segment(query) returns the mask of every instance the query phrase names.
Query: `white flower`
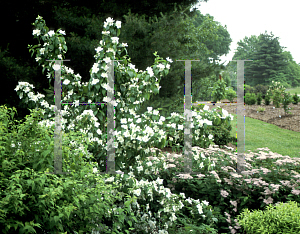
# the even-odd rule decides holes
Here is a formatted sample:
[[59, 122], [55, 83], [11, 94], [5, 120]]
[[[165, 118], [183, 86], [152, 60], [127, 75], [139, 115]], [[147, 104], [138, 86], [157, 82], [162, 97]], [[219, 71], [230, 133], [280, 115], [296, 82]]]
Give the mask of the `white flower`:
[[40, 30], [33, 30], [33, 34], [31, 35], [35, 35], [35, 33], [38, 37], [40, 34]]
[[159, 184], [163, 184], [163, 179], [161, 179], [157, 178], [157, 183]]
[[94, 63], [92, 69], [92, 73], [97, 73], [99, 71], [98, 64], [96, 63]]
[[55, 34], [53, 30], [50, 30], [48, 33], [48, 34], [50, 37]]
[[61, 69], [61, 66], [58, 64], [54, 64], [53, 67], [54, 70], [56, 71]]
[[102, 31], [102, 34], [107, 35], [111, 33], [108, 31]]
[[67, 85], [71, 82], [67, 79], [65, 79], [63, 83], [65, 85]]
[[140, 196], [141, 192], [141, 191], [140, 187], [139, 189], [133, 191], [133, 192], [136, 196]]
[[200, 204], [199, 204], [196, 206], [198, 209], [199, 214], [202, 214], [203, 212], [202, 208]]
[[151, 78], [154, 74], [153, 71], [151, 67], [147, 67], [147, 69], [146, 69], [150, 76]]
[[172, 59], [171, 60], [168, 56], [166, 59], [166, 60], [171, 63], [173, 62]]
[[103, 50], [103, 48], [99, 47], [98, 46], [95, 50], [97, 51], [97, 53]]
[[109, 16], [106, 20], [106, 21], [109, 25], [113, 25], [111, 24], [115, 21], [110, 17]]
[[143, 167], [141, 166], [139, 167], [137, 167], [138, 172], [142, 171], [143, 169]]
[[153, 108], [151, 107], [147, 107], [148, 112], [151, 112]]
[[60, 30], [59, 29], [59, 33], [62, 33], [60, 34], [66, 35], [65, 32], [66, 31]]
[[158, 67], [160, 71], [164, 70], [165, 66], [162, 64], [158, 64], [157, 67]]
[[93, 168], [93, 172], [96, 173], [98, 171], [97, 168]]
[[209, 205], [209, 201], [208, 203], [206, 200], [205, 200], [201, 202], [207, 206]]
[[114, 181], [114, 177], [111, 177], [107, 179], [106, 178], [105, 182], [113, 182]]
[[116, 24], [117, 28], [121, 28], [121, 21], [116, 21]]
[[112, 43], [116, 43], [117, 45], [119, 38], [117, 37], [111, 37], [112, 41]]
[[99, 81], [99, 79], [93, 79], [91, 84], [94, 85], [98, 83]]

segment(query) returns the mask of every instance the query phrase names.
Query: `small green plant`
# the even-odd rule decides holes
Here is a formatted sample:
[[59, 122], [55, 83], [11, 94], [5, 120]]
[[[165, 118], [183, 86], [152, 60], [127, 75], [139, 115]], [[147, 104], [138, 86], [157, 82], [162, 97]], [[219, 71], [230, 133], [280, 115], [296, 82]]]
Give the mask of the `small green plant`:
[[259, 112], [261, 112], [265, 111], [265, 108], [260, 107], [256, 110]]
[[291, 98], [293, 98], [292, 103], [296, 105], [297, 105], [300, 99], [300, 96], [299, 98], [296, 92], [295, 95]]
[[265, 105], [270, 105], [270, 101], [271, 97], [270, 95], [266, 95], [265, 98]]
[[257, 98], [257, 105], [261, 105], [262, 97], [261, 93], [258, 93]]
[[292, 114], [292, 113], [288, 111], [290, 108], [288, 108], [288, 105], [292, 102], [292, 98], [290, 94], [288, 93], [284, 93], [284, 98], [283, 96], [282, 102], [285, 113], [286, 115], [287, 113]]

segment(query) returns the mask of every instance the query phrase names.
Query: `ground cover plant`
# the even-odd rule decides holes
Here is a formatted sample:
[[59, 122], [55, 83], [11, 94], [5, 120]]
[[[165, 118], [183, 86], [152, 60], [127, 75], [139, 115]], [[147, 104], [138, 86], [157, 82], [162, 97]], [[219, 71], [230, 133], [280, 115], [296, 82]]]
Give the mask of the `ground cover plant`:
[[[63, 140], [63, 171], [70, 171], [72, 176], [44, 174], [48, 171], [53, 171], [53, 135], [54, 125], [42, 125], [43, 121], [50, 117], [41, 110], [33, 110], [33, 114], [18, 130], [8, 133], [5, 129], [11, 123], [6, 115], [8, 110], [2, 106], [1, 123], [4, 123], [1, 134], [1, 175], [3, 179], [1, 185], [0, 209], [1, 213], [0, 224], [4, 233], [16, 232], [31, 233], [43, 231], [50, 233], [82, 233], [96, 230], [102, 233], [181, 233], [233, 233], [242, 231], [235, 218], [245, 209], [264, 209], [267, 205], [291, 200], [299, 202], [299, 167], [297, 158], [283, 158], [265, 149], [258, 149], [258, 154], [248, 153], [246, 159], [246, 173], [241, 175], [236, 174], [236, 155], [211, 146], [215, 136], [221, 134], [227, 135], [225, 131], [217, 133], [217, 127], [221, 128], [230, 125], [231, 117], [225, 110], [217, 113], [206, 109], [192, 112], [194, 120], [193, 143], [193, 171], [200, 173], [189, 175], [184, 173], [182, 154], [162, 154], [159, 149], [163, 146], [176, 146], [183, 150], [183, 137], [184, 119], [182, 115], [175, 113], [165, 119], [159, 117], [159, 112], [149, 107], [139, 121], [139, 116], [127, 116], [122, 119], [117, 137], [121, 146], [129, 142], [126, 136], [135, 132], [127, 132], [129, 126], [142, 126], [151, 133], [149, 126], [155, 130], [153, 137], [144, 142], [140, 141], [141, 148], [140, 152], [129, 146], [125, 152], [131, 152], [130, 157], [125, 154], [118, 155], [121, 163], [120, 170], [125, 174], [107, 175], [99, 174], [98, 171], [104, 171], [105, 156], [101, 158], [104, 162], [92, 161], [97, 156], [92, 149], [94, 141], [80, 130], [69, 131], [65, 128]], [[165, 130], [166, 142], [158, 149], [156, 142], [162, 138], [158, 134], [157, 126]], [[103, 155], [106, 153], [105, 145], [101, 143]], [[36, 97], [32, 94], [28, 100], [31, 101]], [[133, 160], [130, 164], [126, 164], [129, 158]], [[28, 92], [27, 87], [18, 86]], [[203, 134], [203, 139], [196, 138]], [[37, 217], [31, 214], [38, 213]], [[101, 138], [105, 143], [105, 137]]]

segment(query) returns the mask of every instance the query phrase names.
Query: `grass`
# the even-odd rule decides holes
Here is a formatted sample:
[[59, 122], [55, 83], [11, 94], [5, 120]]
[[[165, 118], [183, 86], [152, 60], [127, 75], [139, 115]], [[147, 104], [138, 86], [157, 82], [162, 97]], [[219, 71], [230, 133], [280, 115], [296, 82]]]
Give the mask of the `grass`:
[[[252, 153], [258, 148], [268, 147], [272, 152], [280, 154], [284, 156], [287, 155], [291, 157], [300, 157], [299, 140], [300, 142], [300, 133], [280, 128], [274, 125], [258, 120], [247, 117], [245, 117], [245, 154], [249, 149]], [[234, 119], [231, 123], [232, 128], [230, 136], [236, 137], [237, 131], [237, 115], [233, 113]], [[292, 95], [296, 93], [300, 96], [300, 86], [292, 89], [286, 89], [286, 92]], [[231, 142], [234, 144], [236, 142]], [[300, 105], [300, 103], [297, 104]]]
[[[299, 147], [300, 137], [300, 133], [280, 128], [274, 125], [258, 120], [247, 117], [245, 117], [245, 152], [247, 153], [249, 149], [253, 153], [257, 148], [261, 148], [268, 147], [272, 152], [280, 154], [284, 156], [287, 155], [291, 157], [300, 157], [300, 151]], [[231, 136], [236, 137], [237, 129], [236, 122], [237, 124], [237, 115], [233, 113], [234, 119], [231, 123], [232, 128], [231, 132]]]
[[[300, 157], [299, 143], [300, 139], [300, 133], [280, 128], [274, 125], [258, 120], [247, 117], [245, 117], [245, 152], [251, 151], [252, 152], [258, 148], [268, 147], [272, 152], [280, 154], [284, 156], [287, 155], [291, 157]], [[236, 137], [237, 129], [236, 122], [237, 124], [237, 115], [233, 113], [234, 119], [231, 123], [232, 128], [231, 132], [231, 136]], [[285, 90], [292, 95], [296, 94], [294, 93], [300, 94], [300, 87], [290, 89]], [[297, 104], [300, 105], [300, 103]]]
[[292, 94], [290, 95], [294, 95], [296, 92], [299, 96], [300, 94], [300, 87], [296, 87], [296, 88], [287, 89], [285, 90], [286, 92]]

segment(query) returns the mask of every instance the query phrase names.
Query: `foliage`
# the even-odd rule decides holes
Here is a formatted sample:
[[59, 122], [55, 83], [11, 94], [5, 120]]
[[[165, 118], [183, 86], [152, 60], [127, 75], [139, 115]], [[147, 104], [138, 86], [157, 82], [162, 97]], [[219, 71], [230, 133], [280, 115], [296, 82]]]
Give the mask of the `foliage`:
[[288, 106], [292, 101], [292, 97], [290, 93], [285, 93], [284, 91], [284, 96], [282, 100], [283, 107], [286, 115], [287, 113], [291, 114], [293, 114], [287, 110], [291, 108], [288, 108]]
[[[6, 53], [4, 58], [0, 59], [0, 69], [3, 73], [1, 75], [2, 79], [0, 104], [6, 104], [11, 107], [16, 107], [18, 111], [17, 120], [25, 119], [25, 116], [30, 114], [28, 108], [24, 108], [24, 104], [20, 102], [19, 97], [14, 93], [7, 95], [5, 91], [17, 85], [18, 81], [26, 81], [34, 85], [40, 93], [49, 88], [47, 79], [41, 79], [41, 68], [37, 66], [36, 61], [29, 56], [27, 51], [23, 46], [33, 42], [32, 35], [27, 31], [32, 29], [31, 20], [38, 14], [44, 16], [50, 26], [50, 29], [57, 27], [71, 32], [66, 38], [69, 48], [68, 53], [66, 58], [72, 60], [64, 62], [77, 73], [81, 74], [84, 81], [86, 82], [90, 79], [89, 68], [93, 64], [94, 58], [94, 48], [98, 45], [101, 35], [104, 19], [109, 16], [122, 21], [122, 24], [126, 24], [124, 15], [128, 15], [129, 9], [134, 13], [141, 15], [145, 15], [147, 20], [155, 16], [160, 16], [160, 12], [164, 13], [173, 13], [175, 5], [180, 6], [184, 9], [191, 6], [196, 1], [178, 1], [142, 2], [106, 1], [84, 2], [63, 0], [65, 1], [43, 1], [35, 0], [28, 2], [23, 2], [16, 5], [11, 2], [5, 2], [1, 5], [2, 13], [0, 17], [4, 23], [2, 30], [6, 31], [12, 28], [15, 29], [5, 36], [0, 38], [0, 44], [3, 50], [9, 44], [9, 49], [10, 55]], [[143, 48], [143, 52], [147, 51], [147, 55], [153, 56], [153, 50], [151, 53], [151, 47], [148, 46]], [[187, 10], [185, 13], [190, 17], [194, 16], [196, 12]], [[145, 61], [144, 57], [138, 57], [133, 61]], [[53, 95], [50, 100], [47, 97], [49, 103], [54, 103]], [[148, 30], [149, 33], [153, 33], [153, 27]], [[180, 33], [175, 33], [174, 36], [181, 36]], [[135, 38], [134, 34], [129, 36]], [[141, 50], [137, 47], [135, 51]], [[184, 64], [181, 70], [184, 71]], [[53, 94], [53, 89], [49, 91]]]
[[299, 233], [300, 229], [300, 209], [297, 202], [293, 201], [289, 201], [286, 203], [281, 203], [276, 206], [270, 204], [265, 211], [257, 210], [251, 212], [246, 208], [238, 217], [239, 224], [244, 228], [242, 229], [248, 233], [267, 233], [274, 234], [279, 233], [294, 234]]
[[299, 64], [298, 64], [294, 61], [292, 56], [290, 52], [288, 51], [283, 51], [283, 55], [285, 56], [285, 61], [289, 62], [285, 70], [284, 74], [286, 74], [286, 80], [291, 81], [289, 84], [291, 87], [296, 87], [300, 86], [300, 68]]
[[[127, 40], [129, 47], [128, 52], [132, 58], [132, 62], [140, 69], [145, 69], [153, 58], [152, 51], [157, 51], [163, 56], [168, 56], [174, 59], [174, 61], [178, 60], [189, 59], [189, 60], [196, 59], [201, 61], [192, 62], [192, 72], [193, 94], [194, 96], [196, 87], [202, 87], [206, 82], [208, 76], [215, 72], [221, 66], [215, 62], [210, 63], [209, 57], [213, 57], [213, 54], [220, 55], [229, 48], [229, 43], [225, 43], [221, 45], [222, 40], [228, 41], [230, 38], [224, 31], [228, 32], [221, 26], [217, 22], [213, 21], [213, 17], [204, 16], [198, 12], [192, 17], [185, 16], [186, 10], [178, 10], [175, 8], [173, 14], [161, 14], [161, 17], [155, 17], [147, 22], [144, 17], [140, 17], [129, 14], [126, 18], [126, 25], [124, 25], [124, 34], [123, 32], [119, 40]], [[185, 75], [184, 77], [185, 62], [175, 62], [172, 66], [170, 73], [163, 78], [160, 83], [162, 88], [159, 94], [159, 98], [169, 98], [176, 95], [180, 91], [184, 96]]]
[[[295, 63], [289, 52], [283, 51], [284, 47], [281, 47], [278, 40], [278, 36], [274, 38], [274, 34], [269, 35], [265, 32], [264, 34], [260, 34], [258, 37], [254, 35], [250, 37], [246, 37], [242, 40], [238, 42], [238, 47], [232, 59], [233, 60], [242, 60], [246, 59], [253, 60], [252, 62], [245, 62], [244, 65], [245, 79], [245, 83], [249, 85], [254, 86], [258, 84], [270, 85], [272, 80], [276, 81], [280, 81], [287, 85], [299, 84], [300, 74], [300, 66]], [[229, 69], [235, 72], [238, 64], [234, 61], [230, 61], [226, 67], [232, 67]]]
[[258, 93], [261, 93], [263, 99], [265, 98], [267, 91], [269, 87], [265, 85], [259, 84], [258, 84], [254, 87], [256, 96]]
[[268, 93], [265, 97], [265, 105], [269, 105], [270, 103], [271, 95], [269, 94], [268, 96]]
[[255, 88], [250, 86], [250, 85], [245, 84], [245, 94], [248, 93], [255, 93]]
[[[166, 119], [171, 122], [171, 127], [166, 124], [158, 123], [158, 125], [162, 125], [163, 129], [158, 132], [159, 128], [153, 123], [149, 117], [153, 118], [152, 120], [159, 118], [159, 113], [156, 109], [153, 114], [151, 113], [152, 107], [147, 107], [148, 111], [144, 113], [141, 125], [143, 127], [147, 126], [147, 130], [152, 128], [156, 130], [154, 137], [150, 140], [149, 135], [144, 134], [148, 139], [143, 138], [142, 147], [140, 143], [133, 145], [127, 144], [122, 137], [126, 137], [125, 130], [119, 126], [119, 130], [116, 135], [120, 143], [120, 147], [118, 147], [117, 158], [116, 163], [118, 167], [123, 170], [124, 175], [121, 179], [117, 177], [112, 176], [108, 182], [117, 183], [123, 186], [120, 190], [125, 193], [135, 194], [138, 198], [139, 201], [134, 204], [135, 208], [133, 208], [135, 213], [130, 213], [140, 218], [138, 221], [125, 223], [122, 215], [115, 219], [110, 219], [106, 218], [103, 222], [109, 226], [111, 226], [115, 232], [116, 228], [121, 229], [121, 232], [128, 231], [129, 225], [134, 225], [135, 230], [139, 233], [148, 231], [148, 228], [153, 229], [158, 228], [167, 230], [168, 227], [171, 227], [176, 224], [176, 217], [180, 215], [182, 207], [187, 207], [192, 215], [193, 222], [199, 226], [204, 225], [214, 225], [213, 222], [217, 220], [211, 215], [212, 211], [206, 202], [204, 201], [202, 206], [199, 200], [194, 202], [196, 206], [189, 206], [186, 201], [182, 199], [183, 195], [178, 196], [175, 194], [171, 194], [167, 188], [164, 188], [163, 181], [163, 175], [155, 175], [155, 172], [160, 172], [164, 170], [166, 171], [165, 176], [169, 177], [170, 175], [166, 167], [165, 163], [162, 163], [163, 159], [159, 162], [159, 167], [153, 167], [149, 158], [147, 161], [147, 156], [151, 156], [150, 147], [155, 145], [161, 138], [161, 136], [165, 137], [165, 132], [169, 133], [166, 139], [170, 138], [170, 142], [172, 141], [170, 136], [175, 136], [175, 144], [178, 137], [180, 144], [183, 137], [183, 127], [184, 118], [181, 116], [176, 114]], [[196, 137], [200, 136], [200, 138], [193, 140], [193, 144], [200, 145], [206, 149], [212, 141], [213, 136], [211, 135], [207, 126], [211, 121], [204, 124], [204, 120], [201, 126], [195, 125]], [[65, 78], [74, 79], [73, 71], [64, 66], [62, 72], [67, 85], [71, 81]], [[104, 135], [101, 135], [101, 141], [95, 138], [89, 140], [97, 141], [99, 148], [104, 155], [103, 159], [104, 159], [106, 152]], [[123, 74], [119, 77], [116, 71], [116, 81], [120, 81], [118, 78], [125, 80], [135, 77], [132, 67], [129, 71], [124, 73], [129, 75], [128, 77]], [[25, 92], [21, 90], [31, 89], [27, 86], [34, 88], [32, 85], [24, 83], [18, 86], [15, 90], [19, 92], [21, 98]], [[130, 127], [134, 129], [136, 125], [131, 125], [135, 122], [140, 123], [142, 119], [137, 119], [134, 112], [132, 115], [129, 114], [125, 115], [128, 119], [133, 117]], [[134, 103], [136, 106], [122, 102], [123, 106], [127, 112], [129, 106], [130, 113], [134, 109], [138, 109], [138, 103]], [[35, 30], [34, 32], [40, 35], [48, 32], [47, 28], [41, 21], [40, 30]], [[164, 75], [168, 73], [164, 70], [155, 69], [156, 66], [160, 68], [162, 64], [154, 64], [154, 74], [158, 75], [160, 71], [164, 71]], [[47, 121], [41, 121], [41, 124], [49, 125], [49, 131], [53, 131], [54, 125], [53, 121], [52, 124]], [[131, 101], [134, 102], [139, 95], [135, 96], [134, 89], [132, 92], [128, 92]], [[38, 96], [43, 97], [43, 95], [34, 95], [32, 91], [31, 95], [25, 96], [32, 101], [36, 100]], [[219, 116], [219, 114], [213, 113], [207, 111], [203, 114], [209, 115], [209, 118], [212, 119]], [[154, 93], [158, 93], [159, 90], [158, 83], [154, 83], [158, 88], [150, 86], [144, 88], [144, 90], [151, 87], [151, 92], [153, 88]], [[39, 60], [44, 66], [43, 61], [45, 61], [45, 55], [41, 56], [40, 50], [38, 48], [37, 53], [38, 58], [40, 55], [43, 60]], [[116, 120], [121, 120], [124, 116], [121, 112], [117, 112]], [[124, 92], [130, 90], [121, 86], [121, 91], [124, 96], [129, 96], [124, 94]], [[106, 44], [111, 45], [108, 43], [110, 35], [103, 38]], [[95, 89], [99, 89], [100, 85], [99, 84], [90, 87], [91, 90]], [[146, 77], [138, 76], [142, 80], [144, 78], [149, 80], [149, 75], [142, 74]], [[49, 39], [49, 44], [52, 45], [51, 41], [57, 40], [56, 36]], [[149, 92], [142, 92], [144, 97], [149, 98]], [[103, 51], [101, 55], [94, 56], [99, 59], [106, 54]], [[99, 77], [102, 84], [105, 83], [105, 77]], [[42, 100], [41, 102], [41, 106], [50, 107]], [[225, 120], [229, 121], [230, 116], [222, 116]], [[165, 62], [164, 60], [157, 58], [155, 62]], [[131, 140], [131, 134], [129, 134], [130, 139], [127, 134], [126, 142]], [[63, 42], [62, 38], [60, 34], [64, 34], [64, 32], [60, 32], [59, 37], [60, 41]], [[202, 115], [196, 115], [197, 119], [202, 119]], [[140, 216], [141, 210], [145, 212], [142, 218]], [[88, 155], [82, 152], [82, 157], [88, 157]], [[50, 74], [50, 66], [46, 66], [43, 68], [47, 68]], [[42, 17], [38, 17], [36, 23], [39, 24], [38, 19], [42, 20]], [[92, 79], [96, 75], [101, 75], [97, 73], [93, 73]], [[99, 223], [101, 220], [94, 219], [94, 222]], [[80, 74], [74, 77], [80, 80]], [[74, 94], [73, 98], [76, 99], [79, 95]], [[101, 94], [105, 95], [105, 90], [102, 90]], [[102, 165], [99, 165], [99, 169], [103, 170]], [[150, 214], [150, 216], [146, 215], [147, 221], [145, 218], [145, 213]], [[176, 124], [181, 131], [177, 131]], [[55, 54], [49, 54], [55, 58]], [[31, 50], [34, 52], [35, 45]], [[196, 158], [195, 164], [199, 163]], [[96, 151], [94, 157], [98, 156]], [[151, 74], [151, 69], [147, 72]], [[151, 77], [155, 80], [155, 75]], [[162, 117], [160, 121], [165, 121]], [[105, 128], [101, 128], [104, 133]], [[53, 111], [47, 111], [53, 114]], [[131, 162], [126, 159], [132, 159]], [[98, 70], [103, 69], [101, 66]], [[78, 130], [84, 130], [82, 129], [75, 128]], [[103, 45], [101, 41], [99, 45]], [[154, 82], [150, 80], [152, 85]], [[95, 129], [91, 129], [91, 131], [95, 131]], [[94, 153], [92, 148], [89, 152], [91, 151]], [[146, 168], [145, 172], [142, 168]], [[96, 64], [93, 68], [94, 68], [98, 65]], [[120, 93], [118, 96], [122, 97]], [[81, 123], [79, 127], [83, 126]], [[92, 138], [89, 136], [85, 138]], [[47, 50], [48, 46], [44, 49]], [[91, 79], [93, 84], [94, 80]], [[112, 19], [108, 19], [110, 22]], [[64, 48], [68, 48], [65, 45]], [[117, 52], [121, 52], [118, 49]], [[120, 87], [117, 84], [116, 87]], [[65, 123], [63, 126], [67, 126]], [[168, 131], [164, 130], [168, 128]], [[144, 181], [146, 177], [147, 181]], [[160, 223], [157, 223], [159, 219]], [[168, 65], [166, 70], [169, 68]], [[152, 212], [154, 217], [152, 217]], [[132, 66], [132, 64], [128, 65]]]
[[261, 112], [265, 111], [265, 108], [260, 107], [256, 110], [259, 112]]
[[245, 104], [250, 105], [255, 105], [256, 101], [256, 97], [254, 93], [246, 93], [245, 96]]
[[300, 98], [297, 94], [296, 92], [295, 95], [292, 97], [293, 99], [292, 103], [297, 105], [300, 99]]
[[257, 98], [257, 105], [261, 105], [262, 96], [261, 93], [258, 93]]
[[225, 98], [226, 93], [225, 92], [226, 85], [223, 79], [216, 81], [213, 88], [212, 95], [213, 102], [216, 102], [222, 100], [224, 98]]
[[[83, 134], [76, 134], [71, 132], [63, 136], [62, 150], [64, 162], [62, 169], [63, 172], [70, 172], [70, 175], [54, 174], [46, 174], [54, 170], [53, 162], [54, 158], [53, 152], [54, 150], [53, 134], [51, 135], [49, 131], [44, 129], [37, 124], [42, 115], [40, 110], [33, 110], [30, 116], [26, 116], [26, 121], [16, 127], [13, 119], [14, 113], [11, 113], [12, 119], [10, 122], [8, 114], [9, 114], [6, 107], [1, 106], [1, 139], [0, 143], [2, 149], [0, 157], [1, 164], [0, 173], [1, 178], [0, 183], [1, 192], [0, 199], [0, 227], [3, 233], [10, 233], [14, 232], [23, 233], [32, 233], [38, 231], [64, 232], [66, 231], [70, 233], [75, 230], [81, 233], [98, 227], [90, 220], [109, 218], [110, 215], [113, 220], [113, 215], [109, 214], [122, 193], [112, 193], [117, 187], [105, 183], [103, 179], [107, 179], [108, 175], [97, 176], [93, 174], [93, 164], [89, 162], [77, 151], [78, 147], [77, 143], [86, 141]], [[120, 225], [119, 221], [121, 217], [125, 218], [128, 223], [136, 221], [135, 217], [131, 216], [128, 212], [129, 204], [133, 202], [132, 198], [127, 194], [128, 199], [125, 203], [124, 210], [120, 210], [119, 218], [115, 219], [116, 225]], [[7, 127], [12, 124], [14, 131], [8, 132]], [[85, 146], [79, 145], [86, 150], [89, 142], [85, 142]], [[93, 186], [85, 189], [83, 185]], [[99, 198], [101, 198], [101, 202], [98, 202]], [[20, 147], [16, 146], [18, 142]]]
[[238, 97], [237, 96], [236, 92], [230, 87], [226, 92], [226, 98], [231, 102], [233, 102], [234, 98]]

